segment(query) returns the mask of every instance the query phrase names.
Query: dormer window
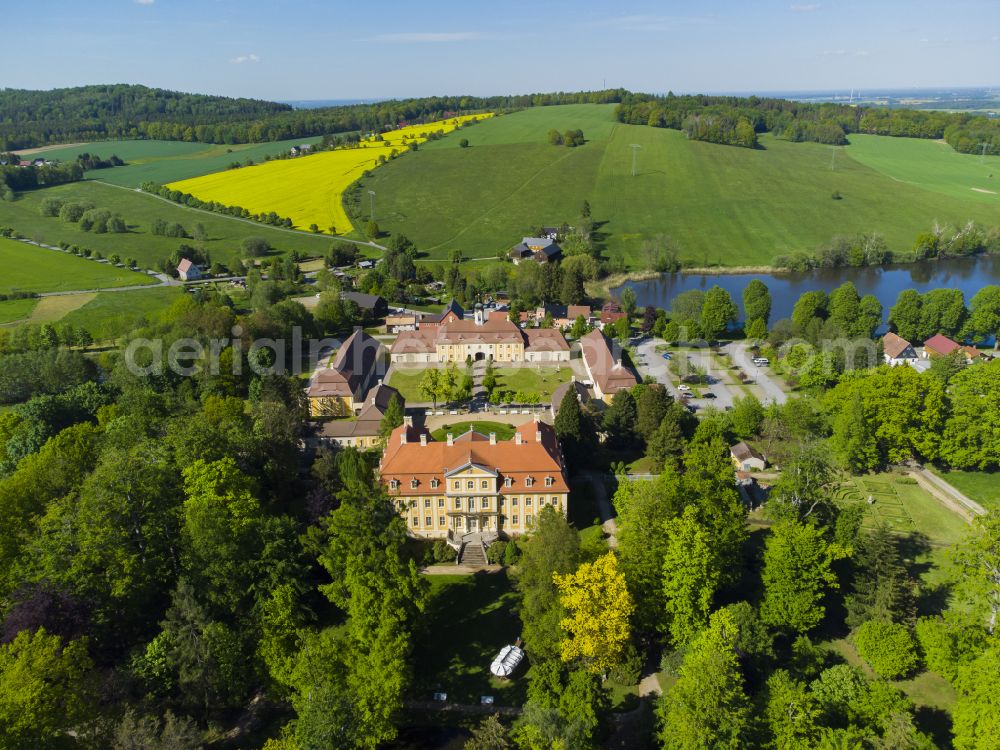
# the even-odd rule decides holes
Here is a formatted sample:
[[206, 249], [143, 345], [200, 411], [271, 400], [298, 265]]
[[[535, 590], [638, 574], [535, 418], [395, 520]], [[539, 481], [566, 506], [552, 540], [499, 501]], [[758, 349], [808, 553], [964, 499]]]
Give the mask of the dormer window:
[[550, 487], [552, 486], [554, 481], [553, 477], [549, 476], [548, 475], [545, 479], [545, 485], [546, 487]]
[[433, 478], [430, 483], [431, 488], [435, 489], [439, 487], [440, 483], [440, 482], [437, 478]]
[[411, 489], [415, 489], [419, 486], [419, 482], [416, 478], [412, 478], [414, 479], [411, 479], [410, 484]]
[[513, 486], [513, 478], [509, 476], [507, 476], [504, 480], [504, 486], [508, 488]]
[[533, 482], [534, 482], [533, 478], [529, 476], [525, 478], [525, 487], [529, 487], [533, 486]]
[[390, 489], [393, 490], [398, 490], [400, 484], [398, 480], [396, 479], [392, 479], [389, 484], [390, 484]]

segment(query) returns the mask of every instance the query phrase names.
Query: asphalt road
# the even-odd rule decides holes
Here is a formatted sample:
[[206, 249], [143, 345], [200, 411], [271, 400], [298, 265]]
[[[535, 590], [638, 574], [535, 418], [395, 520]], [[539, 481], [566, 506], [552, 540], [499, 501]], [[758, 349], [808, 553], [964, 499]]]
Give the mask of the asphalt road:
[[766, 396], [762, 403], [772, 403], [782, 404], [786, 402], [788, 397], [770, 373], [767, 367], [759, 367], [753, 364], [752, 357], [748, 350], [747, 344], [739, 342], [733, 342], [723, 347], [730, 355], [734, 363], [741, 367], [753, 380], [755, 384], [759, 386]]

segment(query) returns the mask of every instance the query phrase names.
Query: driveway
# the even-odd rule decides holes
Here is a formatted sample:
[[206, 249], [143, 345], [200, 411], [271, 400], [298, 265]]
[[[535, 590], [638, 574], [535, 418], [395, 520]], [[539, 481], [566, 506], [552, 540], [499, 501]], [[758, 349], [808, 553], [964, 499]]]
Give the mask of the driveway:
[[788, 396], [768, 370], [766, 366], [761, 368], [754, 364], [747, 344], [740, 342], [733, 342], [723, 347], [729, 354], [734, 362], [753, 378], [754, 382], [763, 392], [765, 396], [761, 403], [773, 403], [782, 404], [787, 401]]
[[[732, 406], [734, 398], [745, 395], [741, 388], [731, 383], [732, 377], [726, 369], [718, 360], [710, 348], [690, 350], [670, 350], [674, 360], [686, 360], [692, 365], [705, 371], [709, 380], [709, 384], [698, 388], [702, 392], [709, 392], [715, 395], [715, 399], [699, 398], [691, 398], [690, 402], [699, 409], [711, 406], [722, 409]], [[641, 340], [634, 346], [636, 366], [643, 377], [650, 376], [667, 388], [668, 392], [676, 398], [680, 398], [680, 392], [675, 385], [676, 377], [670, 372], [668, 361], [664, 360], [661, 352], [656, 352], [656, 347], [667, 345], [664, 340], [653, 338], [646, 338]]]

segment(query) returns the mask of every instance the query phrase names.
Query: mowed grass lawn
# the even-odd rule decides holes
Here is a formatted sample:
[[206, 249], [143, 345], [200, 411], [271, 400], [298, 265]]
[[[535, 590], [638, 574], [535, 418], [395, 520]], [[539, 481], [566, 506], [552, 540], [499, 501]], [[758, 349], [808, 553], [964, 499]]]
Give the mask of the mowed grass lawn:
[[[306, 255], [317, 256], [327, 253], [331, 239], [298, 232], [289, 232], [220, 215], [179, 206], [154, 196], [91, 181], [85, 181], [21, 193], [14, 202], [0, 201], [0, 225], [11, 226], [24, 236], [53, 245], [63, 242], [93, 249], [106, 256], [112, 253], [137, 259], [142, 267], [153, 267], [157, 261], [167, 258], [183, 243], [195, 244], [190, 240], [153, 235], [150, 231], [152, 223], [158, 218], [170, 223], [178, 222], [192, 233], [195, 223], [202, 223], [209, 238], [203, 244], [213, 259], [229, 265], [241, 256], [240, 242], [248, 236], [263, 237], [280, 252], [297, 250]], [[39, 211], [40, 202], [47, 197], [87, 203], [121, 214], [130, 230], [123, 234], [97, 234], [81, 230], [77, 224], [64, 222], [55, 217], [42, 217]]]
[[936, 472], [956, 488], [973, 500], [980, 503], [988, 510], [1000, 509], [1000, 473], [980, 471], [963, 471], [953, 470], [948, 472], [940, 471]]
[[16, 291], [43, 292], [99, 289], [155, 284], [156, 280], [147, 275], [91, 260], [87, 260], [65, 253], [38, 247], [14, 240], [0, 238], [0, 265], [4, 270], [0, 277], [0, 293], [8, 293]]
[[[589, 200], [598, 236], [609, 254], [622, 254], [633, 268], [645, 266], [643, 243], [655, 235], [667, 234], [678, 244], [682, 258], [699, 265], [767, 265], [779, 254], [802, 250], [810, 251], [838, 234], [879, 231], [895, 251], [910, 250], [916, 235], [937, 221], [959, 223], [974, 220], [996, 224], [996, 212], [986, 194], [957, 191], [952, 194], [900, 181], [851, 157], [852, 147], [838, 149], [835, 169], [831, 170], [831, 148], [820, 144], [787, 142], [765, 135], [756, 150], [686, 140], [680, 131], [614, 123], [611, 105], [569, 105], [534, 108], [481, 123], [462, 133], [472, 144], [466, 150], [437, 142], [376, 171], [362, 182], [378, 194], [378, 216], [381, 229], [407, 234], [430, 259], [444, 258], [454, 248], [473, 258], [490, 258], [514, 244], [531, 226], [577, 222], [582, 201]], [[550, 128], [564, 129], [581, 126], [589, 143], [574, 149], [548, 145], [546, 134]], [[933, 175], [935, 168], [913, 154], [913, 169]], [[879, 138], [865, 149], [894, 148], [896, 139]], [[636, 176], [631, 176], [632, 144], [638, 144]]]
[[478, 704], [482, 695], [493, 695], [496, 704], [507, 706], [522, 705], [526, 697], [526, 663], [521, 666], [512, 680], [500, 681], [490, 674], [489, 665], [502, 647], [515, 642], [521, 631], [521, 623], [515, 612], [518, 597], [505, 572], [465, 576], [430, 575], [426, 577], [430, 585], [430, 598], [419, 630], [416, 634], [413, 661], [414, 680], [411, 692], [413, 699], [430, 700], [434, 692], [446, 692], [450, 703]]
[[506, 368], [496, 367], [497, 388], [502, 390], [519, 391], [538, 393], [542, 396], [543, 403], [551, 396], [558, 387], [571, 379], [573, 372], [570, 367], [534, 367]]

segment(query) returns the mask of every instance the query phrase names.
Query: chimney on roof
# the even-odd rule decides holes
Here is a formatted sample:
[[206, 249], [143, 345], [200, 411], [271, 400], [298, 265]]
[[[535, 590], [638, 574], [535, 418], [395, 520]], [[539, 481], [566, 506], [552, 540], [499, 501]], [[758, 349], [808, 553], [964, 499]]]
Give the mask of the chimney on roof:
[[517, 445], [521, 445], [523, 441], [521, 432], [518, 430], [515, 434], [515, 444]]
[[447, 434], [447, 445], [449, 446], [453, 446], [454, 442], [453, 435], [454, 434], [450, 432], [448, 433]]
[[489, 435], [489, 439], [490, 445], [496, 445], [497, 443], [497, 436], [495, 432], [490, 432]]
[[427, 434], [426, 432], [422, 432], [420, 436], [420, 445], [422, 446], [426, 446], [427, 444]]
[[404, 420], [403, 421], [405, 426], [408, 427], [412, 427], [413, 425], [413, 420], [412, 416], [404, 416]]
[[535, 435], [535, 439], [537, 443], [541, 443], [542, 441], [542, 434], [541, 430], [536, 430]]
[[407, 444], [407, 429], [403, 429], [401, 432], [400, 437], [400, 444], [403, 445]]

